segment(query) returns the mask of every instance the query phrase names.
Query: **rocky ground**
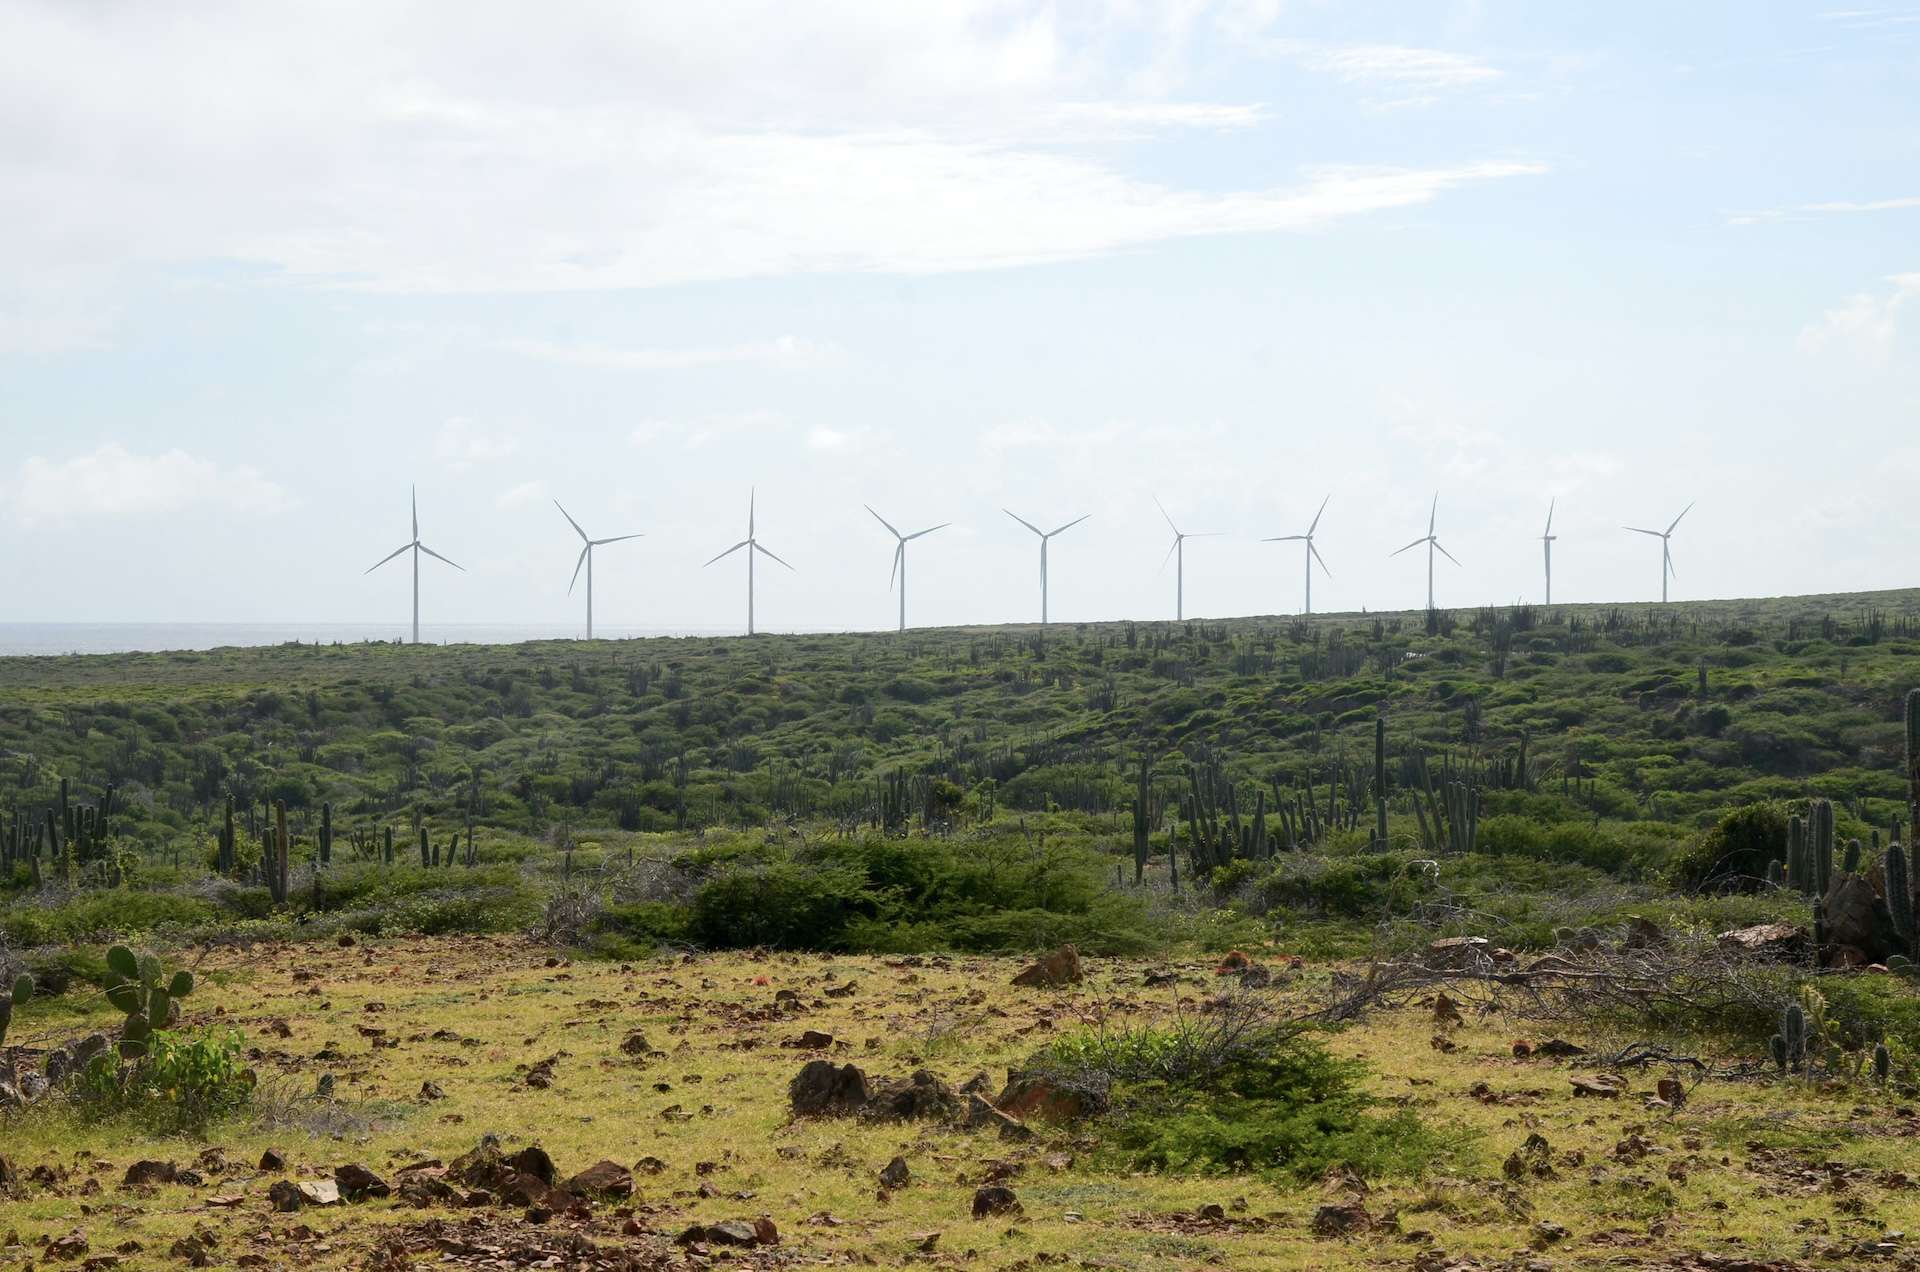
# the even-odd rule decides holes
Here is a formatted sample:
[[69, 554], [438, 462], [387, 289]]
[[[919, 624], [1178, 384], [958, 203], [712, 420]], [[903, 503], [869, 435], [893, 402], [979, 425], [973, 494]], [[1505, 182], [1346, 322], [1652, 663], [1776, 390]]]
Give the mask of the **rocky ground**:
[[[1920, 1265], [1920, 1165], [1913, 1154], [1920, 1114], [1896, 1089], [1703, 1077], [1688, 1063], [1605, 1061], [1633, 1039], [1547, 1036], [1432, 996], [1365, 1019], [1329, 1039], [1334, 1050], [1368, 1060], [1376, 1093], [1464, 1136], [1454, 1157], [1420, 1180], [1330, 1179], [1306, 1186], [1246, 1176], [1175, 1178], [1114, 1171], [1101, 1156], [1098, 1123], [1048, 1121], [1049, 1095], [1008, 1080], [1037, 1045], [1100, 1016], [1128, 1022], [1202, 1005], [1222, 982], [1214, 965], [1093, 960], [1065, 987], [1014, 983], [1024, 963], [991, 959], [722, 955], [631, 964], [569, 963], [528, 942], [424, 937], [353, 945], [280, 945], [206, 955], [186, 1024], [228, 1023], [244, 1031], [263, 1085], [257, 1115], [218, 1127], [209, 1143], [149, 1138], [118, 1124], [89, 1123], [52, 1102], [0, 1124], [0, 1267], [588, 1268], [929, 1264], [985, 1268], [1657, 1268], [1731, 1271]], [[84, 1034], [91, 1021], [68, 1012], [24, 1021], [14, 1040]], [[1309, 995], [1326, 971], [1269, 957], [1280, 994]]]

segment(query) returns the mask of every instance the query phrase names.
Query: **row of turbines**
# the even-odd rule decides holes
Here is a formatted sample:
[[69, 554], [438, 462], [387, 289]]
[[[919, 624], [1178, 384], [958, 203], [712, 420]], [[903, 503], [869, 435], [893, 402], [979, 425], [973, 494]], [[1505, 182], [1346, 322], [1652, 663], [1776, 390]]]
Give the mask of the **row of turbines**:
[[[747, 536], [703, 563], [707, 567], [744, 550], [747, 564], [747, 634], [755, 634], [755, 557], [760, 554], [791, 571], [795, 568], [759, 541], [756, 529], [756, 491], [750, 491]], [[424, 554], [463, 572], [465, 568], [424, 544], [420, 536], [416, 488], [411, 497], [412, 538], [366, 570], [366, 575], [404, 554], [412, 552], [412, 641], [420, 643], [420, 556]], [[586, 578], [586, 636], [593, 639], [593, 557], [596, 548], [643, 537], [639, 532], [594, 539], [556, 499], [554, 505], [583, 543], [567, 592], [572, 595], [584, 570]], [[888, 588], [898, 593], [898, 630], [906, 630], [907, 544], [951, 525], [948, 521], [904, 534], [869, 505], [862, 505], [895, 540]], [[1312, 614], [1312, 587], [1315, 564], [1330, 578], [1331, 573], [1314, 540], [1331, 495], [1325, 498], [1304, 533], [1266, 537], [1261, 542], [1299, 542], [1304, 544], [1304, 613]], [[1091, 518], [1087, 513], [1047, 531], [1006, 508], [1001, 510], [1039, 539], [1040, 623], [1048, 623], [1048, 551], [1051, 540]], [[1185, 532], [1155, 496], [1154, 502], [1174, 536], [1160, 570], [1173, 561], [1176, 575], [1176, 621], [1184, 620], [1184, 550], [1187, 539], [1219, 537], [1219, 532]], [[1427, 548], [1427, 608], [1435, 608], [1434, 573], [1436, 553], [1458, 566], [1462, 564], [1438, 541], [1437, 492], [1431, 503], [1427, 533], [1388, 555], [1394, 557], [1423, 545]], [[1667, 602], [1669, 581], [1677, 576], [1672, 563], [1671, 542], [1674, 531], [1694, 505], [1690, 503], [1663, 531], [1630, 526], [1623, 529], [1661, 539], [1661, 601]], [[1553, 528], [1557, 499], [1551, 501], [1543, 534], [1546, 603], [1551, 605]]]

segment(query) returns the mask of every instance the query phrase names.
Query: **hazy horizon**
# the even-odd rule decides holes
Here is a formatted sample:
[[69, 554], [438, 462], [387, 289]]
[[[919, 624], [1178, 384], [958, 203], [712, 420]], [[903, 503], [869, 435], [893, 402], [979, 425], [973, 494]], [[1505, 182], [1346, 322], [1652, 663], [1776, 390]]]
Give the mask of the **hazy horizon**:
[[1461, 4], [1303, 7], [1262, 0], [1170, 4], [1025, 0], [529, 10], [491, 4], [175, 9], [1, 0], [0, 160], [11, 192], [0, 217], [0, 593], [18, 620], [259, 622], [276, 613], [373, 614], [403, 630], [411, 605], [405, 560], [362, 574], [408, 537], [408, 487], [419, 484], [421, 539], [469, 571], [422, 563], [423, 623], [583, 622], [585, 599], [566, 590], [579, 545], [555, 498], [594, 536], [646, 535], [596, 552], [596, 627], [724, 630], [745, 624], [744, 566], [700, 564], [745, 535], [749, 488], [758, 488], [759, 537], [797, 569], [760, 572], [757, 622], [768, 630], [884, 630], [896, 620], [888, 538], [863, 504], [905, 530], [954, 521], [910, 550], [909, 626], [1031, 622], [1039, 613], [1037, 544], [1001, 508], [1050, 526], [1091, 513], [1051, 549], [1056, 622], [1172, 617], [1175, 585], [1156, 494], [1185, 530], [1222, 532], [1187, 549], [1187, 613], [1292, 613], [1302, 598], [1300, 546], [1258, 540], [1302, 531], [1328, 493], [1315, 610], [1401, 610], [1425, 603], [1425, 561], [1388, 553], [1422, 534], [1437, 490], [1442, 608], [1542, 599], [1540, 531], [1555, 498], [1554, 600], [1625, 604], [1659, 597], [1659, 547], [1621, 526], [1662, 526], [1697, 499], [1674, 540], [1674, 600], [1897, 588], [1912, 579], [1920, 421], [1920, 8]]

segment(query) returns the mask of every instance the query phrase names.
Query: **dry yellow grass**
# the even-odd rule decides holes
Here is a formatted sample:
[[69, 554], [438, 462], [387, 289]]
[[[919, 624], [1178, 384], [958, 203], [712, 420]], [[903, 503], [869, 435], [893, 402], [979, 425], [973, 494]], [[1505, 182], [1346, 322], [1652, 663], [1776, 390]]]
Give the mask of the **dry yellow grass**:
[[[781, 1244], [735, 1256], [742, 1262], [1277, 1269], [1405, 1267], [1551, 1267], [1705, 1267], [1701, 1252], [1838, 1267], [1862, 1266], [1859, 1243], [1920, 1225], [1920, 1195], [1906, 1179], [1920, 1118], [1869, 1086], [1828, 1093], [1774, 1082], [1698, 1084], [1678, 1111], [1645, 1107], [1660, 1071], [1633, 1072], [1620, 1099], [1574, 1099], [1568, 1079], [1579, 1064], [1512, 1057], [1513, 1024], [1469, 1021], [1448, 1031], [1453, 1051], [1435, 1048], [1432, 1012], [1416, 1006], [1380, 1015], [1333, 1037], [1332, 1049], [1368, 1059], [1376, 1092], [1471, 1134], [1466, 1147], [1422, 1180], [1375, 1181], [1364, 1206], [1380, 1224], [1352, 1238], [1316, 1237], [1309, 1224], [1325, 1193], [1250, 1177], [1176, 1178], [1097, 1171], [1079, 1131], [1047, 1131], [1024, 1145], [941, 1126], [790, 1119], [786, 1083], [811, 1054], [781, 1045], [812, 1028], [835, 1036], [835, 1052], [877, 1075], [928, 1067], [956, 1084], [983, 1069], [998, 1086], [1006, 1066], [1097, 1010], [1143, 1018], [1212, 991], [1206, 964], [1190, 964], [1178, 989], [1143, 989], [1141, 962], [1089, 960], [1087, 982], [1066, 992], [1011, 988], [1012, 959], [714, 955], [633, 964], [550, 964], [547, 950], [515, 939], [438, 938], [225, 951], [207, 959], [187, 1023], [229, 1022], [245, 1031], [277, 1122], [226, 1124], [212, 1137], [233, 1166], [197, 1187], [123, 1188], [126, 1166], [145, 1157], [192, 1163], [204, 1147], [44, 1112], [0, 1125], [0, 1151], [18, 1167], [69, 1171], [63, 1182], [0, 1205], [1, 1266], [58, 1263], [40, 1244], [83, 1228], [93, 1256], [116, 1254], [122, 1268], [183, 1266], [172, 1245], [197, 1228], [216, 1235], [214, 1265], [362, 1267], [385, 1227], [471, 1219], [472, 1212], [427, 1212], [391, 1200], [276, 1215], [266, 1197], [275, 1179], [328, 1177], [337, 1164], [362, 1161], [381, 1174], [424, 1156], [450, 1160], [492, 1132], [510, 1149], [538, 1142], [567, 1174], [599, 1160], [665, 1162], [659, 1174], [639, 1174], [630, 1215], [605, 1206], [591, 1221], [550, 1220], [544, 1239], [576, 1226], [599, 1245], [682, 1259], [670, 1237], [689, 1224], [767, 1215], [779, 1226]], [[973, 1220], [972, 1191], [996, 1163], [1010, 1163], [1023, 1215]], [[1549, 1141], [1552, 1178], [1508, 1178], [1502, 1163], [1535, 1132]], [[909, 1161], [914, 1181], [880, 1200], [876, 1173], [897, 1153]], [[620, 1045], [636, 1029], [663, 1055], [633, 1058]], [[270, 1146], [286, 1151], [284, 1174], [252, 1168]], [[527, 1069], [553, 1056], [553, 1085], [530, 1087]], [[333, 1101], [311, 1097], [321, 1073], [336, 1075]], [[775, 993], [798, 993], [799, 1010], [775, 1013]], [[1209, 1203], [1227, 1208], [1223, 1221], [1194, 1218]], [[1547, 1241], [1539, 1223], [1567, 1230]]]

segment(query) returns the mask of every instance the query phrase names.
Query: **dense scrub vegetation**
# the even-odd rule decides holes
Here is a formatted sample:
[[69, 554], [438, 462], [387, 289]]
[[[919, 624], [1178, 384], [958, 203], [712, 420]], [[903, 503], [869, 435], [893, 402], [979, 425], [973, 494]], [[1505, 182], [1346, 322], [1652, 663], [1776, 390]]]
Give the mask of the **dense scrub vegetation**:
[[[1872, 841], [1907, 814], [1899, 706], [1920, 647], [1920, 592], [1624, 609], [1590, 607], [856, 635], [534, 644], [510, 647], [297, 646], [195, 653], [0, 659], [0, 934], [18, 948], [160, 929], [186, 933], [306, 925], [362, 931], [539, 929], [614, 953], [663, 942], [876, 950], [1020, 948], [1067, 940], [1118, 953], [1197, 931], [1218, 945], [1262, 918], [1302, 947], [1351, 952], [1392, 922], [1442, 929], [1496, 921], [1512, 945], [1541, 944], [1556, 926], [1648, 910], [1705, 923], [1766, 912], [1767, 897], [1711, 899], [1757, 882], [1808, 796], [1834, 800], [1840, 837]], [[1227, 901], [1239, 919], [1198, 912]]]

